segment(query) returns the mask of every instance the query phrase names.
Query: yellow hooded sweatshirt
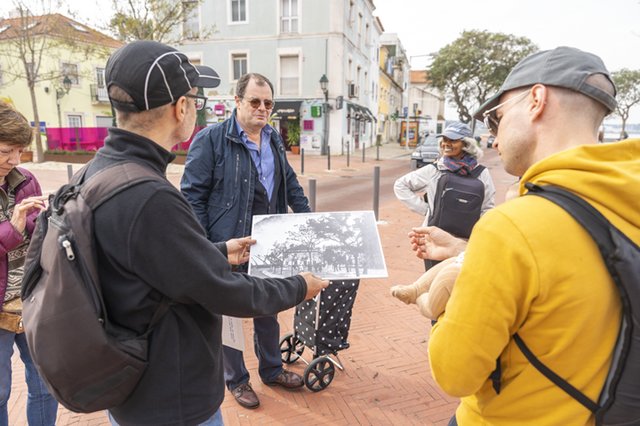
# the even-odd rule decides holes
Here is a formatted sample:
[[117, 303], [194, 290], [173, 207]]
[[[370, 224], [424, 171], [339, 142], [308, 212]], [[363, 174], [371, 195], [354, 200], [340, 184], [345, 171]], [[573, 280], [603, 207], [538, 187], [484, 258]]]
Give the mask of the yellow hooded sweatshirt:
[[[611, 356], [619, 328], [621, 307], [618, 292], [590, 235], [560, 207], [538, 196], [521, 196], [486, 213], [475, 226], [465, 254], [465, 260], [445, 312], [433, 329], [429, 343], [430, 364], [433, 377], [444, 391], [462, 399], [456, 414], [458, 425], [593, 425], [594, 418], [588, 410], [551, 382], [530, 364], [511, 337], [517, 332], [535, 355], [546, 365], [596, 402], [611, 364]], [[533, 165], [521, 179], [520, 195], [525, 192], [524, 183], [553, 184], [566, 188], [587, 200], [635, 243], [640, 245], [640, 138], [616, 143], [582, 146], [557, 153]], [[489, 378], [499, 356], [502, 370], [502, 390], [496, 395]]]

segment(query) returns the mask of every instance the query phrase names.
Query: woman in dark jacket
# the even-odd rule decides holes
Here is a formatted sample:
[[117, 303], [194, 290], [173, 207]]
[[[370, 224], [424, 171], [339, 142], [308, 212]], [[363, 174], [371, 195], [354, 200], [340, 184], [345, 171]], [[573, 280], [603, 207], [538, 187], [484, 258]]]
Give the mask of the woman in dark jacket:
[[20, 290], [26, 253], [39, 211], [44, 209], [44, 200], [39, 183], [31, 173], [18, 167], [23, 149], [30, 144], [33, 132], [26, 118], [6, 103], [0, 101], [0, 300], [1, 304], [0, 309], [0, 426], [8, 425], [7, 405], [11, 389], [11, 361], [14, 343], [19, 349], [21, 358], [25, 365], [25, 373], [28, 390], [27, 411], [27, 418], [29, 426], [54, 425], [57, 413], [57, 402], [49, 393], [39, 376], [30, 356], [25, 337], [22, 331]]

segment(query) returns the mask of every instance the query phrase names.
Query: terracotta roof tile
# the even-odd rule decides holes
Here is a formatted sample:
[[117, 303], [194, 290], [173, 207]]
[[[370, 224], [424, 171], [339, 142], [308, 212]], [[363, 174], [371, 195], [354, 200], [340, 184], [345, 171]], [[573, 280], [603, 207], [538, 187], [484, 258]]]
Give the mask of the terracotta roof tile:
[[47, 15], [12, 18], [4, 19], [0, 20], [0, 41], [12, 39], [18, 37], [24, 26], [31, 30], [34, 35], [43, 35], [64, 38], [69, 38], [76, 41], [108, 47], [117, 48], [124, 44], [117, 40], [61, 14], [49, 14]]

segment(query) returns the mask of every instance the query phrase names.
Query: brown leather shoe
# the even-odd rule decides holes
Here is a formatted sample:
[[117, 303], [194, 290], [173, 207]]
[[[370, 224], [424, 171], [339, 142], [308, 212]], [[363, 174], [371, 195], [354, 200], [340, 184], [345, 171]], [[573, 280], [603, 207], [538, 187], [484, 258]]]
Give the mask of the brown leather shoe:
[[294, 372], [288, 371], [283, 369], [281, 373], [271, 382], [265, 382], [266, 385], [270, 386], [274, 386], [278, 385], [283, 387], [287, 389], [295, 389], [304, 386], [304, 382], [302, 377]]
[[242, 406], [250, 409], [257, 408], [260, 404], [259, 400], [256, 394], [249, 383], [244, 383], [233, 389], [231, 392], [237, 402]]

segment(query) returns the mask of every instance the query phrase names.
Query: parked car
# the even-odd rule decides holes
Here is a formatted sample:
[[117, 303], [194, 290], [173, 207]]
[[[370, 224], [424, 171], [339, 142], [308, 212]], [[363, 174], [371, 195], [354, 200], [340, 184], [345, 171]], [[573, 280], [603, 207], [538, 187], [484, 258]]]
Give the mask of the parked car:
[[411, 156], [411, 160], [416, 166], [411, 168], [419, 168], [438, 159], [440, 155], [439, 148], [439, 139], [433, 134], [428, 134], [416, 148]]

